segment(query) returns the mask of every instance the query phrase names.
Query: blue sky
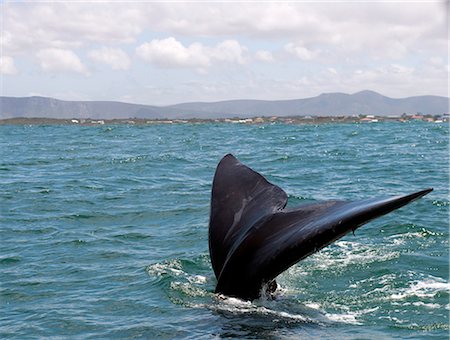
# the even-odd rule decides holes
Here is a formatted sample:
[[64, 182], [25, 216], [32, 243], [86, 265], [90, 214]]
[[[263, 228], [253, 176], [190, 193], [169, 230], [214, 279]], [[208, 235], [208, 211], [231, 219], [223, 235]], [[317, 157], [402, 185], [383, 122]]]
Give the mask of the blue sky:
[[354, 93], [367, 88], [392, 97], [403, 97], [425, 94], [448, 96], [448, 7], [446, 1], [398, 1], [258, 2], [173, 2], [57, 1], [49, 2], [3, 1], [1, 9], [1, 94], [7, 96], [23, 96], [38, 95], [70, 100], [111, 100], [160, 105], [192, 101], [213, 101], [242, 98], [251, 99], [289, 99], [311, 97], [327, 92]]

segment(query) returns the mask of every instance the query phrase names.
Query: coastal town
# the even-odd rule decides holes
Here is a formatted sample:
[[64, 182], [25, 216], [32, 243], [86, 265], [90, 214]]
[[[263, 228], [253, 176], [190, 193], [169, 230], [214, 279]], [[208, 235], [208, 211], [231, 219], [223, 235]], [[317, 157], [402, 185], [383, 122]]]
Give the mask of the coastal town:
[[140, 118], [118, 119], [93, 119], [89, 118], [83, 119], [26, 118], [20, 118], [0, 119], [0, 125], [59, 125], [69, 125], [67, 124], [91, 126], [95, 125], [116, 124], [144, 125], [157, 124], [189, 124], [212, 123], [247, 124], [271, 124], [275, 123], [290, 124], [311, 124], [334, 123], [368, 123], [391, 122], [400, 122], [421, 121], [429, 123], [440, 123], [449, 122], [450, 118], [450, 114], [446, 113], [441, 115], [425, 115], [418, 113], [411, 115], [407, 114], [397, 115], [385, 115], [381, 116], [377, 115], [325, 116], [273, 116], [267, 117], [263, 116], [248, 118], [227, 118], [205, 119], [198, 118], [184, 119], [146, 119]]

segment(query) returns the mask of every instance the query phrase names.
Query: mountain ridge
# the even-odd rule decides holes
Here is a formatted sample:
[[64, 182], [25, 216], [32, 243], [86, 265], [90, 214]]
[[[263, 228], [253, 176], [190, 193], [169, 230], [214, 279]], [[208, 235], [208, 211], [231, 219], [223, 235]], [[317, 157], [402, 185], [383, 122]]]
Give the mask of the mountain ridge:
[[80, 118], [103, 119], [117, 119], [136, 118], [151, 119], [226, 118], [237, 117], [244, 118], [260, 116], [347, 116], [363, 114], [386, 115], [395, 115], [420, 113], [424, 114], [441, 115], [448, 112], [449, 98], [431, 95], [414, 96], [403, 98], [391, 98], [371, 90], [364, 90], [352, 94], [340, 93], [323, 93], [318, 96], [300, 99], [270, 100], [239, 99], [209, 102], [189, 102], [163, 106], [137, 104], [114, 101], [79, 101], [61, 100], [53, 98], [36, 96], [28, 97], [0, 97], [0, 119], [19, 118]]

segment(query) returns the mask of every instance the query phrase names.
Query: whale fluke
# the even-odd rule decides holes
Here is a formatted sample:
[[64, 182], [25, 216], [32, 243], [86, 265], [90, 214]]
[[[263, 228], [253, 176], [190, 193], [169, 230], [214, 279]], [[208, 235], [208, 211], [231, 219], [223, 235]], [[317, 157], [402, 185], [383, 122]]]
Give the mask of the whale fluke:
[[432, 188], [401, 196], [353, 201], [330, 200], [307, 204], [286, 210], [287, 195], [281, 188], [268, 182], [263, 176], [241, 163], [232, 155], [227, 154], [218, 164], [213, 181], [209, 230], [209, 247], [212, 265], [217, 280], [216, 293], [251, 300], [258, 298], [264, 283], [274, 288], [274, 278], [297, 262], [316, 252], [373, 219], [399, 208], [431, 192]]

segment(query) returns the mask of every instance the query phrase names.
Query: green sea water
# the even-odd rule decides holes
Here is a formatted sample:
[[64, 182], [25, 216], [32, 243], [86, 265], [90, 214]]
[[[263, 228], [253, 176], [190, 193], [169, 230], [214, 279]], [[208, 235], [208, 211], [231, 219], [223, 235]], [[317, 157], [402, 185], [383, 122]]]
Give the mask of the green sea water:
[[[31, 338], [180, 338], [335, 339], [447, 339], [449, 330], [449, 182], [448, 125], [419, 122], [401, 123], [372, 124], [270, 125], [210, 124], [68, 126], [0, 126], [0, 307], [0, 338], [26, 339]], [[277, 299], [246, 302], [213, 293], [216, 283], [208, 253], [208, 224], [211, 184], [217, 162], [227, 153], [231, 153], [287, 192], [291, 206], [323, 199], [355, 199], [404, 194], [430, 187], [435, 191], [418, 201], [373, 221], [289, 269], [277, 279], [281, 287]]]

